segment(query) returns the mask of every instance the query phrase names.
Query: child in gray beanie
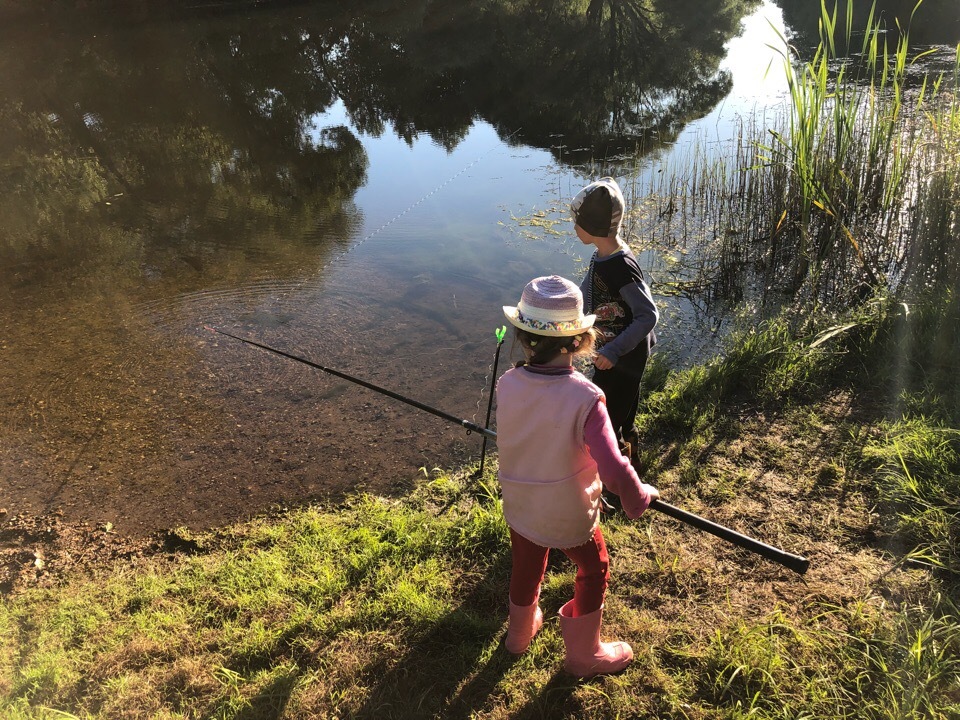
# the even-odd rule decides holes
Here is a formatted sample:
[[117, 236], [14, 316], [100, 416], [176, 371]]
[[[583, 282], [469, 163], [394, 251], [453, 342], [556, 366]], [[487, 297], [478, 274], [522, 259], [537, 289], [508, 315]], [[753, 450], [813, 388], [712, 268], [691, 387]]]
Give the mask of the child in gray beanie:
[[624, 454], [636, 463], [638, 450], [635, 427], [640, 385], [650, 352], [657, 341], [654, 330], [659, 318], [657, 308], [636, 257], [619, 234], [626, 204], [621, 189], [612, 177], [604, 177], [584, 187], [574, 198], [570, 206], [577, 236], [584, 245], [594, 245], [596, 249], [591, 258], [589, 268], [580, 286], [584, 301], [584, 311], [596, 315], [596, 327], [600, 334], [600, 346], [594, 362], [593, 382], [604, 391], [611, 420]]

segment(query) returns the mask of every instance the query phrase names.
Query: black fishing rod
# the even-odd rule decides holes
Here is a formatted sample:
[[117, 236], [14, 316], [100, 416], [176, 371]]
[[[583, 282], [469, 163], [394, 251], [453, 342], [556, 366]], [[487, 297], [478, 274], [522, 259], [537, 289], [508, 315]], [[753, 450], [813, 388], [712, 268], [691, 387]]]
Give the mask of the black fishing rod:
[[[809, 559], [789, 553], [669, 504], [657, 498], [650, 503], [650, 508], [704, 531], [788, 568], [800, 574], [805, 574], [809, 566]], [[496, 440], [496, 432], [399, 394], [337, 370], [323, 366], [306, 359], [266, 345], [206, 325], [208, 330], [240, 341], [362, 386], [430, 413], [436, 416], [462, 426], [470, 432], [476, 432], [487, 438]]]
[[492, 439], [496, 439], [496, 434], [492, 431], [475, 423], [455, 416], [417, 401], [348, 374], [313, 362], [304, 358], [293, 355], [283, 351], [206, 325], [207, 330], [221, 334], [281, 356], [362, 386], [462, 426], [471, 432], [476, 432]]
[[[491, 383], [490, 390], [488, 394], [488, 405], [484, 427], [489, 428], [492, 407], [495, 391], [498, 364], [501, 351], [506, 332], [506, 327], [505, 325], [495, 331], [497, 342], [497, 346], [491, 374]], [[482, 477], [486, 454], [487, 437], [485, 434], [482, 445], [479, 468], [477, 472], [477, 477]]]

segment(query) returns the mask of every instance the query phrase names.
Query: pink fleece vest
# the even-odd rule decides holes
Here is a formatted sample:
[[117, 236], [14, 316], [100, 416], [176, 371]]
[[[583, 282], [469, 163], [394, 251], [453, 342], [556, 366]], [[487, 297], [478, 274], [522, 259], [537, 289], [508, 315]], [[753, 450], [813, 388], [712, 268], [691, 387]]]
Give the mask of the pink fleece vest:
[[509, 527], [533, 542], [544, 547], [569, 548], [583, 544], [591, 538], [599, 520], [599, 500], [602, 488], [595, 461], [590, 456], [584, 441], [583, 429], [588, 416], [598, 401], [604, 401], [603, 392], [578, 372], [567, 375], [542, 375], [518, 367], [504, 373], [497, 384], [497, 440], [504, 515]]

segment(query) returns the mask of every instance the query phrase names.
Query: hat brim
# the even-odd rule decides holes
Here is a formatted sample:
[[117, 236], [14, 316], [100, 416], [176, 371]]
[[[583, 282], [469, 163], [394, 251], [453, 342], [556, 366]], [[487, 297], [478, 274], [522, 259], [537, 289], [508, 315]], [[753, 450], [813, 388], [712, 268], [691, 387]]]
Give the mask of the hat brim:
[[595, 314], [584, 315], [575, 321], [565, 321], [561, 323], [541, 323], [535, 324], [520, 318], [519, 307], [511, 306], [503, 306], [503, 311], [506, 318], [512, 325], [522, 330], [539, 335], [557, 337], [566, 337], [578, 335], [593, 326], [596, 318]]

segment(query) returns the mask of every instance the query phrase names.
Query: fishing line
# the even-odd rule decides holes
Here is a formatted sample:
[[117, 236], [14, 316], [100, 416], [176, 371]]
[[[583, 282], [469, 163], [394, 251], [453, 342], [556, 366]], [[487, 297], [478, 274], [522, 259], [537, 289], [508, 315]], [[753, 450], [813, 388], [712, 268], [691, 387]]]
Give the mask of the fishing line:
[[493, 379], [491, 375], [496, 372], [495, 363], [499, 356], [499, 352], [503, 341], [498, 334], [497, 338], [498, 342], [497, 348], [498, 352], [495, 355], [495, 360], [487, 365], [485, 373], [477, 399], [474, 413], [471, 418], [475, 424], [479, 413], [480, 413], [483, 400], [488, 387], [493, 387]]
[[[334, 264], [341, 261], [349, 254], [415, 209], [465, 173], [519, 133], [523, 128], [518, 128], [502, 139], [500, 143], [493, 145], [451, 176], [397, 214], [373, 230], [339, 254], [329, 257], [327, 261], [317, 268], [317, 274], [321, 274]], [[275, 287], [267, 290], [267, 294], [278, 299], [281, 295], [287, 296], [302, 289], [309, 281], [305, 280], [288, 283], [281, 287], [276, 287], [278, 281], [270, 280], [263, 280], [249, 286], [250, 290], [258, 290], [262, 296], [264, 287], [273, 283]], [[191, 293], [177, 297], [175, 301], [182, 302], [185, 298], [207, 300], [214, 294], [228, 296], [247, 297], [248, 286], [242, 288], [231, 288], [218, 291], [207, 291]], [[140, 302], [135, 306], [139, 309], [151, 310], [160, 309], [170, 302], [170, 299]]]
[[475, 410], [471, 418], [473, 422], [477, 422], [477, 417], [481, 409], [481, 405], [483, 400], [487, 385], [488, 377], [489, 379], [493, 365], [491, 361], [487, 366], [480, 390], [477, 398]]
[[[501, 145], [505, 144], [520, 132], [522, 128], [518, 128], [502, 139], [500, 143], [492, 146], [444, 181], [397, 214], [379, 226], [341, 253], [330, 258], [318, 268], [318, 273], [323, 274], [330, 266], [341, 261], [349, 254], [415, 209], [442, 190], [484, 159]], [[488, 366], [481, 386], [472, 420], [475, 425], [479, 413], [488, 381], [493, 370], [493, 363]], [[287, 294], [303, 288], [304, 283], [300, 282], [288, 289]]]

